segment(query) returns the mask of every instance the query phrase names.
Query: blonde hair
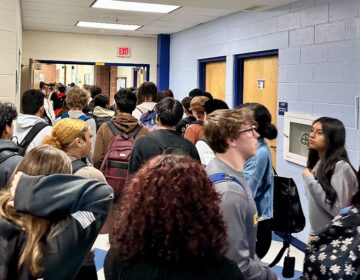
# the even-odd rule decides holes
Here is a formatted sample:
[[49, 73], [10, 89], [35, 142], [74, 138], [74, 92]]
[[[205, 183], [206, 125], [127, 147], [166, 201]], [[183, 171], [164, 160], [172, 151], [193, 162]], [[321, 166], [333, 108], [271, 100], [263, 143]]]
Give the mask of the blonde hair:
[[7, 188], [0, 193], [0, 216], [10, 221], [18, 226], [25, 231], [26, 237], [26, 241], [18, 263], [18, 269], [25, 265], [30, 267], [29, 269], [33, 276], [39, 275], [44, 269], [38, 264], [43, 256], [43, 245], [41, 241], [44, 235], [48, 233], [51, 223], [43, 218], [24, 213], [18, 212], [8, 203], [14, 199], [10, 191], [10, 187], [16, 173], [18, 172], [22, 172], [28, 175], [45, 175], [45, 176], [57, 173], [68, 174], [72, 173], [71, 159], [66, 154], [66, 153], [48, 145], [40, 145], [29, 152], [18, 165], [8, 183]]
[[71, 88], [66, 95], [66, 99], [65, 99], [67, 106], [71, 109], [76, 109], [74, 108], [82, 109], [87, 105], [89, 97], [86, 91], [82, 89], [78, 88]]
[[242, 108], [240, 109], [227, 109], [217, 110], [213, 112], [206, 117], [204, 128], [205, 135], [209, 143], [209, 146], [217, 153], [225, 153], [228, 148], [227, 139], [235, 139], [239, 138], [241, 126], [248, 124], [249, 125], [255, 124], [253, 113], [249, 108]]
[[56, 123], [52, 129], [51, 135], [44, 137], [43, 142], [44, 144], [48, 144], [63, 151], [67, 151], [69, 147], [74, 141], [77, 138], [81, 138], [85, 141], [85, 134], [89, 128], [86, 122], [78, 119], [69, 118], [65, 118]]
[[200, 120], [201, 119], [204, 117], [205, 108], [204, 110], [204, 105], [209, 99], [208, 97], [202, 96], [196, 96], [191, 100], [190, 105], [190, 109], [194, 115], [194, 112]]

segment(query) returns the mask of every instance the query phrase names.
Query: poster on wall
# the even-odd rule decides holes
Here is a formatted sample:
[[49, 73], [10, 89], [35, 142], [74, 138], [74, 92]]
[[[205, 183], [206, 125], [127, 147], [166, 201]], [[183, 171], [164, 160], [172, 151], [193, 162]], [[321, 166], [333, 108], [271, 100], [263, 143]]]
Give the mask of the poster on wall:
[[118, 77], [117, 80], [117, 91], [121, 89], [122, 88], [126, 88], [126, 79], [127, 81], [126, 77]]

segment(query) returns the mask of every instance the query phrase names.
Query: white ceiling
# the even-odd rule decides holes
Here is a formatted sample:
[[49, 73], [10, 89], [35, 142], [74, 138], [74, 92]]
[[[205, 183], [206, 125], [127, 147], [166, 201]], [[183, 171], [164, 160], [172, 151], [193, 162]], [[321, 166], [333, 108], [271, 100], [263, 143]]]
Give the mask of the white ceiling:
[[[182, 7], [168, 14], [136, 12], [118, 11], [90, 8], [94, 0], [21, 0], [21, 8], [23, 29], [79, 33], [136, 36], [155, 36], [158, 34], [172, 34], [221, 17], [227, 15], [253, 7], [262, 6], [255, 11], [263, 11], [295, 1], [293, 0], [143, 0], [143, 2], [165, 4], [178, 5]], [[111, 23], [132, 24], [141, 25], [142, 27], [135, 31], [120, 31], [93, 29], [74, 26], [79, 20]], [[134, 2], [142, 2], [142, 0], [126, 0]]]

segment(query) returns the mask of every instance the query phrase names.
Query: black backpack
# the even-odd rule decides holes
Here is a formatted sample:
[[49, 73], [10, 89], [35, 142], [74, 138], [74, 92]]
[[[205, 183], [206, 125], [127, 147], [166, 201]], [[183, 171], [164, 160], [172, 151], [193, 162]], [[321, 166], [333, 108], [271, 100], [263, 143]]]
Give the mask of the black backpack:
[[27, 148], [28, 148], [29, 145], [41, 130], [47, 126], [49, 125], [44, 122], [39, 122], [35, 124], [26, 135], [19, 145], [19, 143], [17, 143], [17, 145], [19, 150], [18, 153], [19, 155], [24, 156]]
[[177, 144], [170, 144], [166, 143], [167, 141], [160, 135], [162, 134], [154, 133], [149, 133], [148, 136], [161, 148], [162, 152], [162, 154], [166, 155], [167, 154], [188, 155], [191, 155], [186, 150], [184, 147], [186, 140], [182, 138], [180, 139], [183, 141], [181, 145]]

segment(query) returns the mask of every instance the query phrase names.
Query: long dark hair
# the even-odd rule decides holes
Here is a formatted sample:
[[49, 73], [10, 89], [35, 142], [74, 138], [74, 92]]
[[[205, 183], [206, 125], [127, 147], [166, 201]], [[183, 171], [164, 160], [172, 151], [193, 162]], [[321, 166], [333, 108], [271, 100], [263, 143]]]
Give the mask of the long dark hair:
[[246, 107], [250, 109], [254, 114], [254, 118], [258, 125], [257, 129], [257, 133], [259, 134], [261, 138], [266, 138], [271, 140], [276, 138], [277, 136], [277, 129], [272, 123], [271, 125], [271, 120], [272, 118], [270, 113], [266, 107], [259, 103], [254, 102], [250, 103], [245, 103], [240, 106], [242, 109], [242, 107]]
[[[336, 192], [334, 188], [331, 184], [331, 179], [337, 162], [342, 160], [348, 163], [352, 168], [355, 174], [357, 173], [350, 163], [345, 146], [345, 140], [346, 136], [344, 124], [339, 120], [334, 118], [326, 117], [321, 117], [314, 121], [313, 126], [317, 121], [322, 125], [322, 129], [325, 141], [325, 153], [324, 158], [321, 162], [318, 169], [316, 174], [318, 182], [320, 183], [326, 195], [326, 201], [332, 208], [337, 198]], [[309, 149], [309, 153], [307, 166], [311, 170], [319, 159], [318, 152], [314, 149]]]

